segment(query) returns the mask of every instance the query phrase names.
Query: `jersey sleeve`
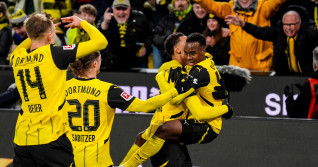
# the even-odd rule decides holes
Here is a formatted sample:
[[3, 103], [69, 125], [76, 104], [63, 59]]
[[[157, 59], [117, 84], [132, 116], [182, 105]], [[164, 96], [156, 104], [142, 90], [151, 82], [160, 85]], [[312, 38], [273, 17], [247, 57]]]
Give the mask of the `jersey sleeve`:
[[126, 110], [131, 103], [133, 102], [136, 97], [130, 95], [117, 86], [116, 85], [112, 85], [109, 90], [108, 93], [107, 102], [108, 100], [108, 105], [113, 108], [118, 108], [122, 110]]
[[62, 70], [67, 69], [69, 63], [74, 62], [76, 58], [76, 54], [78, 46], [79, 45], [74, 44], [73, 45], [59, 46], [51, 45], [51, 51], [54, 63], [55, 63], [58, 68]]
[[195, 89], [208, 85], [210, 82], [210, 76], [206, 68], [203, 67], [199, 65], [194, 65], [196, 66], [193, 66], [189, 73], [189, 77], [190, 75], [193, 79], [193, 85]]

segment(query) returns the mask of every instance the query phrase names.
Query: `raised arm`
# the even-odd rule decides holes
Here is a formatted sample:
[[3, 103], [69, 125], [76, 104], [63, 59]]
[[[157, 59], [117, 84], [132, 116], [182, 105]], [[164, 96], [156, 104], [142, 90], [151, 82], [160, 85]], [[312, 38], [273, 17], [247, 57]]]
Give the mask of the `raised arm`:
[[232, 24], [234, 25], [241, 26], [243, 30], [250, 34], [256, 38], [263, 40], [272, 41], [276, 38], [276, 32], [275, 27], [267, 27], [269, 26], [264, 27], [260, 27], [256, 25], [246, 22], [241, 19], [239, 15], [235, 14], [237, 15], [227, 15], [224, 20], [228, 25]]
[[208, 13], [212, 13], [216, 15], [218, 17], [223, 19], [225, 16], [231, 14], [233, 9], [232, 8], [230, 4], [230, 2], [217, 2], [213, 0], [195, 0], [195, 2], [196, 2], [205, 9]]
[[61, 18], [62, 22], [65, 23], [70, 23], [65, 26], [67, 29], [68, 27], [73, 28], [83, 28], [88, 34], [90, 38], [90, 40], [84, 42], [80, 42], [78, 46], [78, 49], [76, 54], [76, 58], [80, 58], [97, 51], [104, 49], [108, 45], [108, 41], [107, 40], [101, 32], [96, 28], [84, 20], [81, 19], [76, 16], [73, 16], [69, 17]]

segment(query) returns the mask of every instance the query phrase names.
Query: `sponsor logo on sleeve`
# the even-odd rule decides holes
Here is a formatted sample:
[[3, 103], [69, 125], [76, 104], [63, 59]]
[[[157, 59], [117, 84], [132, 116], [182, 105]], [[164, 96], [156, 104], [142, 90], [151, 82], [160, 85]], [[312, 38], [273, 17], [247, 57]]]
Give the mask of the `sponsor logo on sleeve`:
[[121, 96], [124, 100], [128, 101], [134, 96], [132, 96], [125, 92], [123, 92], [122, 91]]
[[67, 45], [63, 46], [63, 50], [73, 50], [75, 48], [75, 44], [71, 44], [73, 45]]

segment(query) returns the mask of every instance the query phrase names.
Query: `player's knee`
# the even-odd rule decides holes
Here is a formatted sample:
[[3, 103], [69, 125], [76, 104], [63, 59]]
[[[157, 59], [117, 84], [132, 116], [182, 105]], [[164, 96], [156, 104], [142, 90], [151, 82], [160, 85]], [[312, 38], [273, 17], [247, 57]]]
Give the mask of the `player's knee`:
[[161, 124], [157, 129], [155, 133], [155, 135], [161, 138], [166, 139], [173, 130], [173, 126], [171, 126], [171, 123], [167, 122], [165, 122]]

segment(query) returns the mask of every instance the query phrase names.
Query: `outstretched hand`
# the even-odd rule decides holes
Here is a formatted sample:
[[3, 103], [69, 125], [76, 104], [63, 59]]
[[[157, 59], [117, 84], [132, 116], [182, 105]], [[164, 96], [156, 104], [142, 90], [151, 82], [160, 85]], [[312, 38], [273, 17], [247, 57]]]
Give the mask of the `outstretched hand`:
[[245, 26], [245, 23], [238, 15], [237, 13], [234, 17], [234, 15], [227, 15], [224, 20], [226, 23], [226, 24], [230, 25], [229, 24], [237, 25], [243, 27]]
[[[54, 18], [51, 20], [53, 22], [55, 29], [56, 29], [56, 27], [57, 27], [62, 24], [60, 23], [62, 22], [54, 23], [57, 19], [58, 18]], [[60, 33], [60, 31], [58, 31], [60, 30], [55, 30], [55, 33]]]
[[61, 18], [61, 19], [63, 23], [70, 23], [64, 26], [66, 28], [72, 28], [70, 29], [77, 28], [81, 28], [80, 21], [81, 23], [82, 19], [76, 16], [69, 16], [71, 17], [67, 17]]

